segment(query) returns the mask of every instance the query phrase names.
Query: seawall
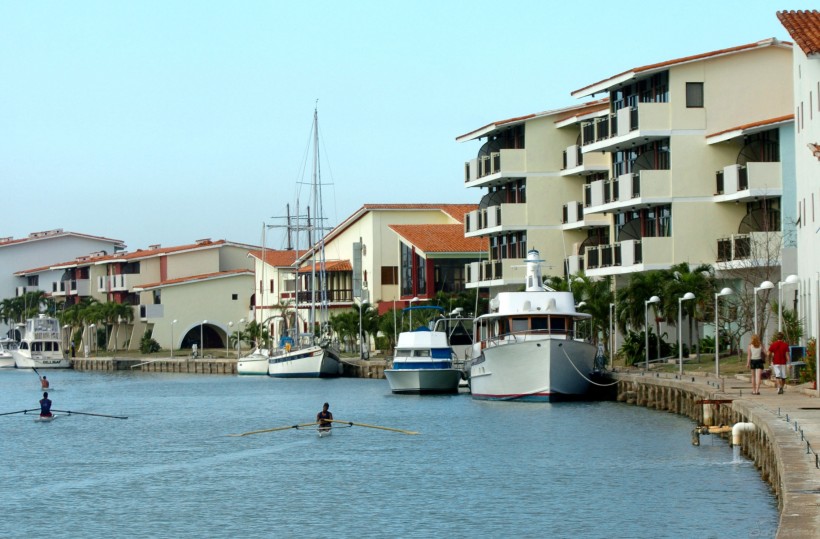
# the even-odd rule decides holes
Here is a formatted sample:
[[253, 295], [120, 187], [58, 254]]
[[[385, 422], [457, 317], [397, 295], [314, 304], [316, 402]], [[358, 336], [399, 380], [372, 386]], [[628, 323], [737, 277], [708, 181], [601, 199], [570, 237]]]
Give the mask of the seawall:
[[[687, 416], [695, 422], [695, 426], [730, 426], [740, 422], [755, 424], [753, 431], [743, 434], [740, 444], [741, 452], [752, 461], [777, 498], [780, 517], [777, 538], [814, 538], [820, 534], [820, 406], [820, 400], [809, 395], [817, 393], [789, 386], [784, 395], [778, 395], [770, 382], [761, 391], [761, 395], [751, 395], [751, 383], [741, 378], [725, 378], [686, 374], [682, 377], [652, 373], [617, 373], [612, 374], [617, 383], [617, 401]], [[727, 433], [719, 435], [731, 438], [731, 434]]]

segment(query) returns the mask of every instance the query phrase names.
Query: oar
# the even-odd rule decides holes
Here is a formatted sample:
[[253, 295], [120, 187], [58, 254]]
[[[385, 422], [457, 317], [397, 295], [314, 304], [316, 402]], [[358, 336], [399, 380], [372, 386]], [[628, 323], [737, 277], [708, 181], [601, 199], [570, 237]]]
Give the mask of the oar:
[[79, 415], [84, 415], [101, 417], [121, 419], [127, 419], [127, 416], [118, 416], [102, 414], [71, 411], [53, 409], [52, 412], [61, 412], [70, 415], [74, 414]]
[[388, 427], [358, 423], [348, 421], [336, 420], [328, 420], [337, 423], [343, 423], [352, 426], [357, 426], [369, 428], [378, 429], [396, 432], [409, 435], [418, 435], [419, 432], [405, 430]]
[[316, 425], [320, 424], [317, 422], [310, 423], [300, 424], [288, 426], [278, 427], [247, 432], [239, 434], [230, 434], [227, 436], [239, 437], [256, 434], [270, 432], [292, 429], [297, 429], [301, 427], [307, 427]]
[[38, 409], [29, 409], [25, 410], [17, 411], [14, 412], [0, 413], [0, 416], [10, 415], [22, 413], [24, 414], [29, 412], [38, 411], [40, 410]]

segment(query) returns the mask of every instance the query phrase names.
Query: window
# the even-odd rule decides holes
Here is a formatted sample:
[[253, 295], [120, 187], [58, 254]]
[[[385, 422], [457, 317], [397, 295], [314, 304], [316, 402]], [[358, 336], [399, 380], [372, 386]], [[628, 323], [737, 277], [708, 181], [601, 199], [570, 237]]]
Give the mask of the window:
[[398, 266], [383, 266], [381, 269], [381, 279], [382, 285], [394, 285], [398, 284]]
[[686, 104], [687, 108], [702, 108], [704, 104], [703, 82], [693, 82], [695, 83], [686, 82]]
[[234, 293], [235, 294], [232, 294], [231, 298], [233, 301], [237, 301], [238, 299], [238, 294]]

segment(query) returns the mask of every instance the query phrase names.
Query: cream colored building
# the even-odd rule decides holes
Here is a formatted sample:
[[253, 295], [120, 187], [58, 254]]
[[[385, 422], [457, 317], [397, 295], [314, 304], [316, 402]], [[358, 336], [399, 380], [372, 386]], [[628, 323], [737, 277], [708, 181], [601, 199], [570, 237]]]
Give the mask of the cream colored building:
[[546, 274], [563, 275], [567, 273], [566, 261], [571, 250], [594, 239], [597, 244], [607, 239], [609, 219], [602, 215], [584, 215], [582, 205], [585, 184], [590, 178], [603, 177], [608, 164], [605, 154], [584, 154], [580, 152], [580, 120], [607, 114], [607, 100], [598, 100], [586, 104], [495, 122], [460, 136], [456, 140], [460, 142], [483, 140], [477, 156], [464, 165], [464, 187], [481, 189], [480, 206], [465, 216], [465, 236], [472, 238], [486, 238], [490, 246], [484, 260], [468, 264], [467, 287], [490, 287], [492, 295], [499, 290], [515, 288], [524, 283], [523, 260], [528, 249], [536, 248], [547, 265]]
[[820, 217], [820, 191], [817, 186], [820, 175], [820, 11], [784, 11], [776, 14], [795, 42], [792, 75], [794, 83], [794, 95], [793, 112], [794, 116], [796, 185], [794, 195], [797, 211], [797, 228], [796, 239], [798, 248], [797, 273], [799, 280], [799, 316], [804, 322], [804, 339], [820, 335]]

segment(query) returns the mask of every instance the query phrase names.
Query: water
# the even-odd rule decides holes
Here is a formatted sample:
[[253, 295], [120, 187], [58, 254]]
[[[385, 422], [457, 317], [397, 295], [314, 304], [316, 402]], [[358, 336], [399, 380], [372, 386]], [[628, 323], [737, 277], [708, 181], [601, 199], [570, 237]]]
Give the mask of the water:
[[[81, 416], [61, 417], [50, 423], [36, 423], [31, 415], [0, 416], [0, 504], [0, 536], [6, 538], [51, 537], [420, 537], [773, 537], [778, 519], [775, 500], [750, 461], [736, 462], [725, 440], [704, 436], [700, 447], [691, 446], [691, 422], [678, 416], [615, 403], [536, 404], [474, 401], [467, 395], [417, 397], [391, 394], [386, 381], [365, 379], [299, 380], [204, 375], [51, 371], [53, 408], [129, 416], [127, 420]], [[225, 435], [312, 421], [326, 400], [336, 419], [421, 431], [419, 437], [359, 427], [337, 429], [331, 437], [319, 439], [315, 432], [288, 430], [238, 438]], [[0, 371], [0, 413], [39, 406], [38, 378], [30, 371]]]

